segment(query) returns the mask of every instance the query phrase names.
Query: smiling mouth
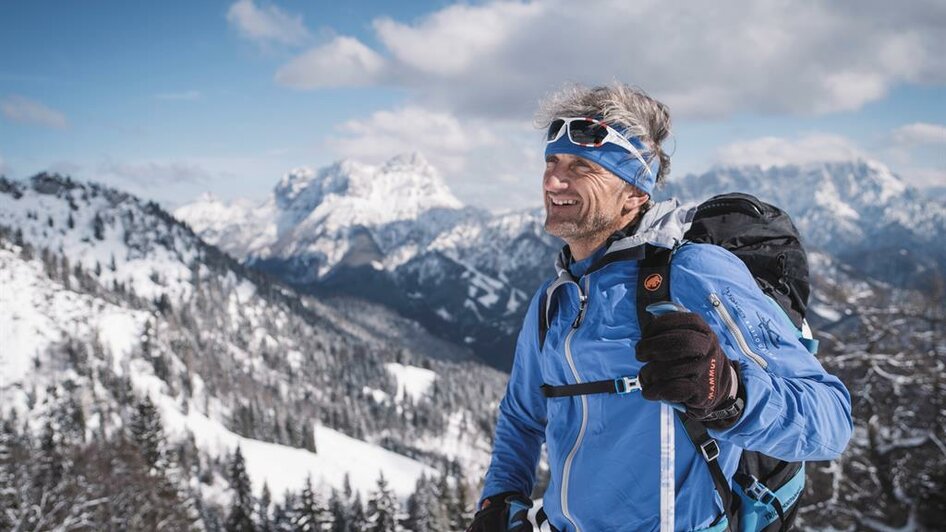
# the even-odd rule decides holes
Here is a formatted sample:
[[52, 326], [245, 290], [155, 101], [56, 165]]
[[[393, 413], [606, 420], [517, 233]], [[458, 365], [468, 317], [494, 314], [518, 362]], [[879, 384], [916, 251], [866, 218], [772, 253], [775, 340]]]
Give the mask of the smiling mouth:
[[563, 207], [568, 206], [577, 205], [578, 200], [572, 199], [561, 199], [549, 198], [551, 205], [558, 207]]

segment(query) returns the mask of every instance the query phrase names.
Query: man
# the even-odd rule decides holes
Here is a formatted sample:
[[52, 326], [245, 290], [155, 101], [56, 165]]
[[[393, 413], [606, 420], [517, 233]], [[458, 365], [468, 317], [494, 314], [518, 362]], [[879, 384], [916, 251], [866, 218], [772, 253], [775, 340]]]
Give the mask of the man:
[[[532, 530], [526, 519], [542, 442], [547, 444], [551, 479], [544, 496], [544, 509], [554, 530], [598, 532], [671, 528], [678, 530], [725, 529], [727, 525], [707, 463], [692, 444], [677, 417], [666, 417], [671, 405], [708, 426], [719, 447], [718, 463], [730, 481], [744, 448], [791, 461], [834, 459], [843, 451], [851, 435], [850, 396], [838, 378], [828, 374], [799, 341], [784, 320], [772, 319], [771, 345], [762, 351], [746, 345], [744, 326], [725, 320], [724, 313], [767, 317], [777, 311], [740, 260], [720, 246], [681, 242], [688, 214], [673, 201], [654, 204], [649, 197], [669, 169], [669, 158], [660, 146], [671, 130], [668, 108], [640, 91], [617, 83], [609, 87], [567, 89], [544, 101], [539, 120], [548, 126], [544, 180], [545, 229], [567, 243], [559, 257], [557, 278], [544, 283], [531, 302], [518, 340], [514, 364], [498, 418], [492, 458], [472, 532]], [[645, 244], [672, 249], [670, 297], [680, 311], [654, 317], [642, 332], [636, 313], [636, 287]], [[640, 393], [546, 396], [549, 390], [614, 379], [620, 376], [638, 376]], [[670, 441], [671, 457], [660, 453]], [[661, 499], [669, 488], [673, 500]]]

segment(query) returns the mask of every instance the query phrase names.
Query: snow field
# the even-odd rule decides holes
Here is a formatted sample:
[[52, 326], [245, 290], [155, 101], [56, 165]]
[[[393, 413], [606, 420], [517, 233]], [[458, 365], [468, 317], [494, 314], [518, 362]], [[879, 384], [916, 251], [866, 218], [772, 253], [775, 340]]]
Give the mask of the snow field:
[[436, 378], [436, 374], [434, 371], [413, 366], [409, 366], [396, 363], [389, 363], [384, 366], [397, 380], [397, 388], [396, 397], [400, 400], [409, 395], [415, 401], [419, 400], [425, 395]]

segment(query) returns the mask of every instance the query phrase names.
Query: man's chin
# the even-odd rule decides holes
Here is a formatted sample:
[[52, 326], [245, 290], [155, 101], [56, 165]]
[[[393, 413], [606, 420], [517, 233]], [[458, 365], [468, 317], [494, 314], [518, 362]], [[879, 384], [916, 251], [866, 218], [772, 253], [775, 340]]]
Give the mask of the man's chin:
[[544, 225], [545, 231], [551, 235], [563, 239], [567, 239], [575, 236], [579, 232], [579, 228], [576, 223], [568, 221], [562, 221], [550, 220], [547, 218]]

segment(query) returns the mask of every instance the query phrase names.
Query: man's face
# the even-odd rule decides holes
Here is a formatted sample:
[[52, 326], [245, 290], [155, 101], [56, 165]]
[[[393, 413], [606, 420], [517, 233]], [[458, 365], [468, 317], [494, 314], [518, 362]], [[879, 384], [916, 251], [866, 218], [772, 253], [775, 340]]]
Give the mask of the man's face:
[[546, 169], [543, 177], [544, 203], [547, 213], [545, 227], [547, 232], [564, 240], [568, 243], [591, 238], [619, 229], [626, 192], [626, 183], [612, 173], [595, 163], [571, 154], [554, 154], [546, 156]]

